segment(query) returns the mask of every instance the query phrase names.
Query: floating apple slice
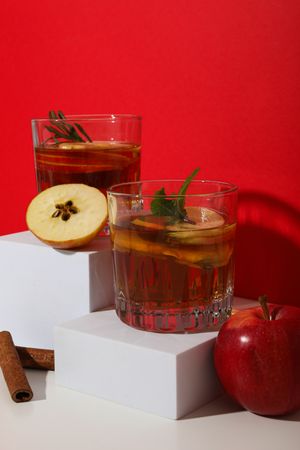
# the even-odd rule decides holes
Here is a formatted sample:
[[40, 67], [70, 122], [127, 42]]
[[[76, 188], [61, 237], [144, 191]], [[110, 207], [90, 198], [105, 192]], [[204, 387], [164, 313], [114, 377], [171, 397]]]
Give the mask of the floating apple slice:
[[38, 238], [45, 243], [55, 248], [65, 249], [69, 249], [83, 246], [93, 239], [105, 225], [107, 218], [107, 206], [106, 197], [98, 189], [82, 184], [64, 184], [51, 187], [40, 193], [32, 200], [28, 207], [26, 214], [26, 220], [29, 230]]
[[196, 223], [199, 228], [199, 226], [203, 229], [218, 228], [224, 224], [224, 219], [221, 214], [215, 211], [215, 210], [203, 207], [195, 207], [191, 206], [186, 208], [187, 215], [190, 220]]
[[214, 244], [224, 239], [224, 235], [228, 230], [228, 226], [224, 226], [225, 221], [223, 217], [215, 211], [204, 207], [187, 207], [186, 209], [188, 218], [191, 222], [178, 222], [173, 225], [166, 226], [168, 233], [169, 239], [181, 242], [187, 245], [195, 245], [199, 244], [209, 245]]
[[[154, 240], [148, 240], [143, 238], [137, 234], [133, 235], [126, 230], [119, 230], [113, 236], [115, 250], [123, 251], [134, 251], [152, 257], [162, 257], [170, 256], [175, 258], [179, 262], [185, 264], [199, 265], [205, 262], [217, 267], [227, 264], [234, 248], [232, 242], [225, 242], [220, 245], [206, 245], [201, 248], [196, 249], [193, 247], [187, 248], [189, 247], [178, 242], [178, 245], [169, 245], [166, 241], [158, 242]], [[198, 241], [195, 245], [199, 245]]]
[[164, 216], [144, 215], [146, 216], [138, 216], [140, 217], [134, 219], [131, 223], [137, 227], [141, 227], [144, 229], [151, 231], [156, 231], [163, 230], [165, 229], [167, 224], [170, 223], [172, 218]]

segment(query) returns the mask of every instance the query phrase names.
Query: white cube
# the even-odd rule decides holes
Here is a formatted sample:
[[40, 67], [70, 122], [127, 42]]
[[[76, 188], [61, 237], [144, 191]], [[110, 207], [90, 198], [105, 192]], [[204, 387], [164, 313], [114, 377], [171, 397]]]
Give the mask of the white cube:
[[0, 237], [0, 329], [5, 329], [11, 332], [16, 345], [34, 347], [53, 348], [53, 329], [55, 325], [105, 307], [114, 303], [111, 245], [109, 237], [99, 237], [92, 241], [89, 245], [77, 250], [56, 250], [44, 244], [27, 231]]
[[220, 392], [220, 386], [213, 366], [213, 348], [216, 332], [193, 334], [162, 334], [146, 332], [134, 329], [122, 323], [114, 311], [102, 311], [90, 314], [55, 327], [55, 378], [57, 383], [69, 388], [115, 402], [172, 419], [177, 419], [193, 411], [218, 396]]

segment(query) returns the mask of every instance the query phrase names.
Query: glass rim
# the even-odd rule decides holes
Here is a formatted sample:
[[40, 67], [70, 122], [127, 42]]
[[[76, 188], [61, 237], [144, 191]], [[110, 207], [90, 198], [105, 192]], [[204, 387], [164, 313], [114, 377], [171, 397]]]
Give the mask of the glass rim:
[[[131, 114], [118, 114], [108, 113], [106, 114], [75, 114], [65, 115], [65, 119], [53, 119], [54, 121], [59, 122], [66, 120], [73, 121], [85, 121], [89, 122], [96, 121], [107, 121], [130, 120], [136, 120], [141, 121], [143, 116]], [[31, 120], [32, 123], [38, 123], [49, 122], [51, 118], [36, 118]]]
[[[165, 187], [166, 183], [182, 183], [186, 180], [182, 179], [155, 179], [153, 180], [143, 180], [135, 182], [120, 183], [111, 186], [107, 189], [107, 193], [112, 195], [122, 197], [122, 196], [132, 198], [153, 198], [154, 196], [159, 198], [165, 196], [154, 193], [150, 194], [128, 193], [115, 191], [115, 189], [125, 186], [136, 186], [148, 183], [151, 184], [158, 183], [156, 184], [161, 184], [161, 187]], [[175, 193], [176, 197], [201, 197], [214, 196], [212, 197], [223, 196], [232, 193], [236, 192], [238, 190], [238, 186], [232, 183], [224, 181], [212, 180], [193, 180], [189, 185], [202, 184], [212, 184], [224, 186], [227, 186], [228, 188], [222, 191], [215, 191], [203, 193], [193, 193], [191, 194], [187, 193], [179, 195]], [[167, 197], [169, 197], [173, 194], [166, 194]]]

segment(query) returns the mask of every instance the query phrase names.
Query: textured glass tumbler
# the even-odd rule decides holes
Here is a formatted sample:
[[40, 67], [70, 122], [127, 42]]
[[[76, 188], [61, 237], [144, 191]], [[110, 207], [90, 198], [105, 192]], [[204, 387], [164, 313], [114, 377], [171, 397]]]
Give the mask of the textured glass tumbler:
[[[113, 245], [114, 276], [116, 311], [121, 320], [132, 327], [149, 331], [167, 333], [192, 333], [218, 328], [231, 314], [234, 280], [234, 245], [236, 225], [237, 195], [237, 186], [228, 183], [202, 180], [191, 182], [185, 196], [176, 196], [184, 180], [160, 180], [121, 184], [113, 186], [108, 190], [108, 201], [110, 225], [110, 233]], [[175, 214], [178, 208], [182, 211], [181, 216]]]
[[98, 188], [105, 194], [108, 187], [113, 184], [139, 180], [140, 174], [141, 126], [141, 118], [133, 115], [90, 115], [64, 116], [60, 112], [50, 118], [46, 119], [36, 119], [32, 121], [32, 126], [35, 161], [35, 167], [38, 192], [55, 185], [70, 183], [82, 183]]

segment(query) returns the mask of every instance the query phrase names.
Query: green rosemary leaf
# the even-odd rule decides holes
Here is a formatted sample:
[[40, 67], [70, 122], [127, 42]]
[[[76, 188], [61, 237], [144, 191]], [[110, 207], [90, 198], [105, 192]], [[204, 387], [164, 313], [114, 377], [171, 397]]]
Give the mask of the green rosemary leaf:
[[66, 119], [65, 116], [61, 110], [60, 111], [59, 109], [57, 114], [60, 119], [65, 120]]
[[61, 120], [58, 120], [56, 121], [56, 125], [62, 129], [63, 129], [68, 133], [71, 128], [72, 130], [72, 125], [68, 124], [64, 115], [62, 111], [59, 110], [57, 114], [57, 117]]
[[70, 128], [69, 129], [70, 135], [74, 141], [79, 142], [84, 142], [84, 138], [83, 140], [82, 138], [78, 133], [76, 129], [73, 125], [69, 125]]
[[[58, 129], [63, 132], [68, 134], [68, 130], [64, 123], [58, 119], [62, 118], [61, 117], [61, 111], [58, 111], [58, 114], [54, 113], [56, 112], [52, 110], [50, 111], [49, 112], [49, 120], [53, 127]], [[54, 134], [54, 131], [53, 132]]]
[[66, 131], [67, 133], [72, 127], [72, 125], [68, 124], [66, 120], [65, 116], [62, 111], [59, 110], [57, 114], [57, 116], [54, 112], [55, 118], [56, 116], [55, 123], [58, 127], [59, 126], [63, 127]]
[[60, 123], [57, 119], [50, 119], [49, 117], [49, 120], [53, 128], [58, 129], [58, 130], [68, 134], [68, 130], [64, 125], [61, 121]]
[[60, 118], [56, 115], [55, 111], [51, 110], [50, 112], [49, 110], [49, 118], [53, 120], [57, 120]]
[[62, 111], [58, 110], [57, 114], [54, 110], [50, 110], [48, 114], [50, 123], [52, 125], [46, 125], [45, 127], [52, 135], [52, 137], [48, 138], [45, 142], [49, 141], [51, 138], [55, 143], [59, 143], [62, 138], [64, 141], [77, 142], [86, 142], [85, 139], [89, 142], [93, 142], [91, 138], [80, 124], [74, 124], [68, 123], [67, 119]]
[[92, 142], [92, 140], [80, 124], [76, 123], [74, 124], [83, 135], [89, 142]]
[[49, 132], [54, 134], [54, 137], [58, 137], [66, 139], [64, 138], [68, 139], [69, 136], [66, 134], [62, 133], [57, 129], [51, 126], [45, 125], [45, 127]]

